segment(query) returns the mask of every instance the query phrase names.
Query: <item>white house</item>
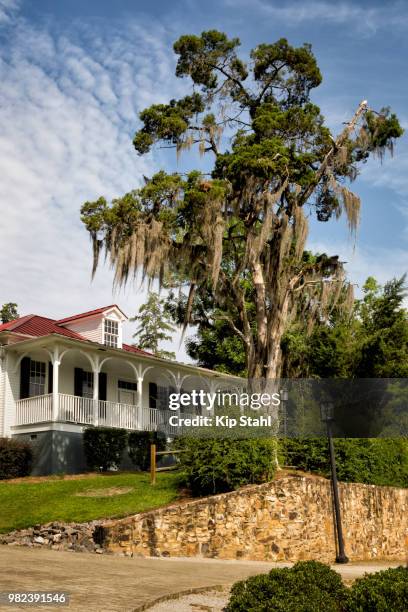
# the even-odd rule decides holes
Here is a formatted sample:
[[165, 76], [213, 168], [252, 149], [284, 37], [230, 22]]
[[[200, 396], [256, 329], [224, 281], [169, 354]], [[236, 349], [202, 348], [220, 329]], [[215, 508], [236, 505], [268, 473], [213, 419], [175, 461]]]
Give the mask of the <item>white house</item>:
[[168, 396], [170, 392], [206, 387], [213, 392], [240, 379], [190, 365], [162, 359], [123, 342], [123, 326], [128, 319], [116, 304], [57, 320], [35, 315], [27, 315], [0, 326], [0, 436], [21, 438], [30, 441], [36, 450], [34, 473], [76, 472], [85, 468], [82, 447], [82, 434], [85, 426], [94, 425], [125, 428], [129, 430], [163, 430], [168, 435], [174, 434], [168, 424]]

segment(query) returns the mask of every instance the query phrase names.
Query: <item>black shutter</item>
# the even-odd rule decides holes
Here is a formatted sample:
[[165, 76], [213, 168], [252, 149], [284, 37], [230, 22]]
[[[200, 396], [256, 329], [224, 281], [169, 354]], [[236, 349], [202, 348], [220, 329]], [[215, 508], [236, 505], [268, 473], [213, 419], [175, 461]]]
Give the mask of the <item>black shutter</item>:
[[158, 384], [150, 382], [152, 383], [149, 383], [149, 407], [152, 408], [156, 408], [157, 406], [157, 394], [158, 388], [157, 390], [157, 385]]
[[52, 393], [53, 391], [53, 365], [50, 361], [48, 364], [48, 393]]
[[77, 396], [82, 397], [83, 395], [83, 370], [80, 368], [75, 368], [74, 373], [74, 395]]
[[107, 374], [103, 372], [99, 372], [99, 383], [98, 381], [99, 388], [99, 400], [104, 401], [108, 400], [107, 399]]
[[30, 361], [31, 361], [29, 357], [24, 357], [21, 361], [20, 368], [20, 399], [29, 397], [29, 393], [30, 371]]

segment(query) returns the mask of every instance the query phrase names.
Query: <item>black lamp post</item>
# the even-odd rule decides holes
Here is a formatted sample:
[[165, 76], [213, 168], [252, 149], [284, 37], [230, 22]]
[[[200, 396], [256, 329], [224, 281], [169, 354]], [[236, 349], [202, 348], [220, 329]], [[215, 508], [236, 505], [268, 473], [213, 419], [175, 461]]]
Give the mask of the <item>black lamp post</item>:
[[289, 394], [287, 390], [288, 389], [283, 389], [281, 393], [281, 401], [283, 421], [283, 431], [284, 437], [287, 437], [287, 403], [289, 398]]
[[327, 434], [329, 446], [331, 469], [331, 475], [334, 509], [334, 524], [337, 541], [337, 548], [336, 563], [343, 564], [347, 563], [349, 560], [345, 553], [341, 517], [340, 505], [336, 466], [334, 448], [332, 434], [332, 427], [334, 407], [332, 403], [328, 402], [329, 403], [322, 403], [320, 407], [321, 411], [321, 420], [326, 423], [327, 429]]

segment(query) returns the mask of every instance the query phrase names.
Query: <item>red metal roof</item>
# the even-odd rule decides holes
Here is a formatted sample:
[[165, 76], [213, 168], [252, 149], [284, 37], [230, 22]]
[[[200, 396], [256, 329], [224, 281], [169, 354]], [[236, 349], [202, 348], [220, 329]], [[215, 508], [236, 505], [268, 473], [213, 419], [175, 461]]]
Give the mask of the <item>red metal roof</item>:
[[6, 323], [0, 324], [0, 331], [11, 330], [12, 330], [17, 326], [35, 316], [35, 315], [30, 314], [24, 316], [17, 319], [15, 319]]
[[28, 315], [2, 325], [0, 325], [0, 331], [4, 331], [6, 330], [37, 337], [44, 336], [54, 333], [76, 339], [85, 340], [85, 338], [76, 333], [61, 326], [59, 326], [55, 320], [36, 315]]
[[123, 312], [116, 304], [112, 304], [112, 305], [107, 306], [93, 310], [82, 313], [61, 319], [56, 321], [59, 325], [60, 324], [68, 322], [97, 314], [101, 313], [112, 308], [116, 308], [127, 318], [125, 314]]
[[[0, 325], [0, 331], [11, 331], [35, 337], [41, 337], [53, 334], [57, 334], [74, 339], [89, 343], [91, 342], [83, 336], [61, 325], [61, 321], [57, 321], [49, 318], [31, 314], [19, 318], [13, 321]], [[131, 345], [126, 344], [122, 344], [122, 349], [127, 352], [139, 354], [146, 356], [154, 356], [148, 352]], [[93, 313], [104, 311], [112, 307], [109, 306], [95, 311], [90, 311]]]
[[148, 356], [154, 356], [153, 354], [144, 350], [138, 348], [132, 345], [127, 345], [129, 344], [122, 343], [122, 346], [123, 350], [134, 353], [142, 354]]

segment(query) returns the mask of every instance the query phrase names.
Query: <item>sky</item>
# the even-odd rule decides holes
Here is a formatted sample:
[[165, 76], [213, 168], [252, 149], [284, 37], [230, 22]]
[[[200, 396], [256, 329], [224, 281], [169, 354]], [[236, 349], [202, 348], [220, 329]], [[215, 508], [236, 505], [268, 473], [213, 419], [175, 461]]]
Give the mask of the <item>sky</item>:
[[[113, 271], [102, 265], [91, 283], [91, 244], [78, 214], [83, 201], [119, 196], [140, 185], [143, 177], [163, 168], [168, 171], [181, 170], [193, 160], [182, 157], [179, 162], [167, 152], [157, 150], [141, 158], [133, 150], [132, 137], [139, 126], [138, 113], [147, 106], [184, 95], [190, 91], [188, 81], [174, 77], [176, 60], [171, 44], [181, 35], [216, 28], [241, 39], [244, 59], [255, 45], [285, 37], [294, 45], [310, 42], [323, 75], [323, 83], [312, 95], [333, 131], [338, 132], [364, 98], [374, 110], [389, 105], [398, 115], [403, 126], [408, 129], [408, 2], [342, 2], [306, 0], [291, 2], [268, 0], [176, 0], [172, 2], [123, 0], [0, 0], [0, 304], [17, 301], [20, 314], [34, 313], [59, 318], [116, 302], [131, 317], [145, 299], [146, 289], [138, 284], [112, 292]], [[312, 222], [308, 247], [315, 251], [340, 255], [358, 294], [367, 276], [373, 275], [382, 283], [408, 270], [408, 135], [397, 142], [394, 158], [368, 161], [352, 188], [362, 199], [361, 221], [356, 237], [350, 237], [344, 220], [325, 223]], [[173, 347], [182, 361], [188, 359], [175, 333]], [[129, 339], [134, 330], [130, 324], [125, 335]]]

